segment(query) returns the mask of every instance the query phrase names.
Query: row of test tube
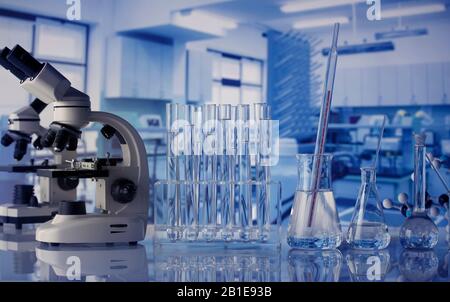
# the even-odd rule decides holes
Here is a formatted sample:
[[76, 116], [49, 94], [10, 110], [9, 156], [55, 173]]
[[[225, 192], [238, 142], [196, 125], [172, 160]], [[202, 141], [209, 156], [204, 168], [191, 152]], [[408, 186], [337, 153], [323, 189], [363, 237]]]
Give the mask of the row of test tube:
[[249, 241], [253, 240], [264, 241], [268, 239], [270, 226], [270, 166], [264, 163], [265, 158], [260, 150], [271, 143], [270, 107], [266, 104], [260, 103], [252, 105], [224, 105], [208, 104], [200, 106], [181, 104], [167, 104], [167, 181], [173, 194], [169, 201], [167, 236], [172, 241], [181, 240], [196, 241], [200, 240], [213, 241]]

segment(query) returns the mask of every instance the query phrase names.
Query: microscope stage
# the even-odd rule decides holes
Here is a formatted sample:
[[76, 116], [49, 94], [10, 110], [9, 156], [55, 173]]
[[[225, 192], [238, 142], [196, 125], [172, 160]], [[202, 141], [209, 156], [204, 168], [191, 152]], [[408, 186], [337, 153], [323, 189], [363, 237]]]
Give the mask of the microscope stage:
[[10, 165], [8, 166], [0, 166], [0, 172], [17, 173], [35, 173], [39, 170], [44, 169], [54, 169], [58, 167], [55, 165], [44, 166], [34, 165]]
[[49, 169], [45, 170], [38, 170], [37, 173], [38, 176], [50, 178], [65, 178], [69, 177], [80, 178], [106, 178], [109, 176], [109, 172], [106, 170], [77, 170], [57, 169]]

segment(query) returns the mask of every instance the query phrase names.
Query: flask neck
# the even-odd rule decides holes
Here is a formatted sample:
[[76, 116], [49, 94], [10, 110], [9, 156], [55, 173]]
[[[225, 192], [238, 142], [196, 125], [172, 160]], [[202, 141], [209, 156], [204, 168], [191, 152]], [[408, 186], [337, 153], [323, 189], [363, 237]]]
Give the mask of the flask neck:
[[361, 182], [365, 184], [376, 183], [376, 173], [375, 168], [371, 167], [365, 167], [361, 168]]
[[[297, 191], [312, 191], [317, 177], [317, 189], [323, 191], [327, 191], [331, 190], [332, 186], [331, 173], [332, 155], [330, 154], [317, 155], [309, 154], [298, 154], [297, 157], [298, 178], [297, 187]], [[318, 166], [319, 173], [315, 173], [317, 169]]]
[[426, 173], [425, 166], [426, 154], [425, 156], [426, 149], [423, 144], [415, 144], [414, 160], [415, 164], [414, 169], [414, 207], [413, 211], [416, 213], [422, 213], [426, 211], [425, 191], [426, 189]]

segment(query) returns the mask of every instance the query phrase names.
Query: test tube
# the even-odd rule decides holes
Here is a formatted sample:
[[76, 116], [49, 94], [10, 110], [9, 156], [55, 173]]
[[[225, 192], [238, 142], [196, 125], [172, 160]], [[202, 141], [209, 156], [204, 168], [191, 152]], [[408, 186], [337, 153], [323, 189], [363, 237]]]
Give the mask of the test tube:
[[225, 136], [226, 144], [225, 149], [227, 164], [227, 182], [223, 186], [225, 191], [228, 191], [229, 195], [222, 208], [223, 210], [221, 217], [223, 227], [221, 237], [224, 241], [229, 241], [235, 238], [234, 233], [237, 226], [237, 222], [236, 207], [237, 203], [236, 196], [236, 167], [237, 145], [236, 125], [237, 111], [236, 107], [230, 105], [227, 110], [230, 109], [230, 119], [225, 124]]
[[201, 123], [201, 107], [190, 105], [187, 108], [186, 128], [184, 132], [184, 157], [183, 155], [184, 170], [186, 189], [186, 199], [184, 209], [184, 221], [186, 225], [184, 238], [190, 241], [195, 241], [198, 237], [198, 233], [199, 185], [201, 142], [199, 139]]
[[177, 240], [181, 238], [182, 234], [181, 195], [181, 187], [179, 183], [183, 179], [181, 164], [181, 156], [183, 152], [184, 144], [183, 145], [184, 137], [184, 129], [182, 121], [186, 119], [186, 105], [182, 104], [172, 103], [166, 105], [166, 116], [167, 138], [167, 159], [166, 166], [167, 180], [177, 184], [168, 193], [168, 201], [169, 205], [168, 214], [168, 224], [167, 235], [170, 240]]
[[203, 133], [204, 139], [203, 143], [202, 164], [203, 178], [200, 179], [208, 182], [204, 189], [205, 191], [205, 196], [203, 210], [203, 219], [204, 227], [202, 231], [203, 238], [207, 240], [212, 240], [216, 237], [217, 223], [217, 154], [218, 144], [217, 139], [218, 135], [217, 131], [218, 127], [218, 106], [214, 104], [205, 104], [202, 109]]
[[219, 123], [218, 144], [219, 144], [217, 160], [217, 180], [219, 184], [217, 188], [217, 195], [218, 219], [218, 223], [221, 227], [221, 238], [225, 239], [230, 236], [226, 229], [229, 218], [230, 204], [230, 188], [226, 183], [230, 181], [229, 174], [229, 155], [227, 151], [227, 147], [230, 143], [228, 134], [231, 118], [231, 105], [227, 104], [221, 104], [218, 109]]
[[236, 133], [237, 137], [236, 176], [235, 180], [237, 185], [236, 187], [237, 191], [235, 193], [238, 199], [239, 217], [240, 221], [239, 230], [239, 237], [243, 240], [250, 240], [251, 227], [253, 222], [252, 213], [251, 190], [249, 190], [248, 182], [251, 181], [251, 162], [249, 149], [250, 137], [249, 127], [250, 115], [250, 105], [236, 105]]
[[264, 103], [254, 104], [254, 115], [256, 126], [257, 135], [256, 136], [256, 154], [255, 158], [256, 176], [256, 180], [261, 183], [256, 193], [257, 197], [257, 222], [258, 228], [256, 236], [259, 240], [265, 241], [269, 238], [270, 226], [270, 185], [271, 177], [270, 172], [269, 159], [270, 155], [266, 154], [266, 150], [271, 147], [272, 138], [271, 123], [271, 107]]

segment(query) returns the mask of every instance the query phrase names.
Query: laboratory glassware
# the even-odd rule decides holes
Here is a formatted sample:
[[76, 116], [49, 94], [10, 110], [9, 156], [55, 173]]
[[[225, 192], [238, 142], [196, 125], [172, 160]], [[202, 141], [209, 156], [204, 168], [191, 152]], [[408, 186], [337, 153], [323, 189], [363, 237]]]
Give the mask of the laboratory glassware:
[[[254, 130], [251, 141], [254, 142], [252, 150], [255, 166], [255, 177], [257, 181], [269, 183], [271, 179], [270, 168], [270, 156], [267, 151], [270, 150], [272, 141], [271, 107], [265, 103], [258, 103], [253, 106], [254, 112]], [[268, 209], [270, 205], [268, 197], [271, 193], [266, 191], [270, 188], [262, 186], [260, 191], [256, 193], [258, 197], [256, 216], [257, 214], [258, 226], [255, 236], [259, 236], [263, 240], [267, 235], [270, 225]]]
[[[184, 172], [182, 161], [182, 154], [184, 150], [185, 129], [183, 121], [185, 121], [187, 116], [187, 108], [185, 104], [171, 103], [166, 105], [166, 117], [167, 139], [167, 154], [166, 169], [167, 179], [171, 181], [179, 181], [184, 178], [183, 172]], [[173, 195], [169, 199], [173, 204], [169, 205], [170, 210], [168, 219], [169, 221], [167, 231], [167, 235], [174, 240], [179, 239], [182, 235], [183, 231], [180, 227], [182, 214], [180, 211], [180, 187], [175, 187], [169, 194]]]
[[414, 206], [412, 214], [405, 220], [401, 227], [399, 236], [402, 246], [406, 248], [417, 249], [432, 249], [437, 244], [438, 240], [439, 232], [437, 227], [433, 221], [428, 215], [426, 207], [426, 149], [424, 144], [425, 140], [425, 134], [415, 134], [414, 159]]
[[[298, 166], [298, 182], [288, 228], [288, 236], [287, 240], [289, 245], [294, 248], [307, 249], [334, 249], [340, 246], [343, 237], [337, 209], [332, 189], [331, 173], [332, 155], [328, 154], [320, 155], [321, 167], [319, 184], [316, 191], [312, 191], [313, 166], [317, 161], [317, 155], [309, 154], [297, 154]], [[312, 202], [313, 198], [316, 198], [315, 206]]]
[[214, 183], [217, 182], [217, 158], [219, 145], [218, 142], [219, 131], [218, 120], [218, 106], [214, 104], [207, 104], [202, 107], [203, 135], [202, 170], [200, 180], [203, 181], [212, 181], [209, 185], [205, 186], [205, 196], [204, 194], [205, 202], [202, 211], [201, 216], [203, 220], [203, 228], [201, 231], [206, 239], [211, 240], [215, 239], [217, 232], [217, 188]]
[[339, 281], [343, 257], [339, 250], [328, 250], [324, 251], [320, 250], [296, 250], [294, 249], [289, 251], [288, 258], [288, 270], [291, 282], [337, 282]]
[[[218, 243], [224, 246], [233, 246], [238, 247], [242, 243], [251, 243], [251, 246], [257, 248], [261, 245], [275, 247], [279, 247], [280, 243], [280, 233], [281, 217], [280, 213], [281, 185], [279, 182], [272, 182], [269, 184], [253, 181], [240, 182], [220, 181], [215, 182], [211, 181], [201, 181], [197, 183], [182, 181], [166, 181], [158, 181], [155, 185], [155, 199], [154, 203], [155, 217], [155, 243], [162, 245], [176, 243], [190, 243], [205, 244]], [[239, 231], [241, 227], [240, 218], [236, 211], [236, 223], [231, 231], [231, 237], [216, 236], [212, 240], [209, 234], [201, 231], [209, 227], [214, 227], [218, 235], [223, 233], [224, 229], [228, 231], [229, 225], [222, 224], [218, 218], [215, 225], [201, 216], [206, 212], [203, 211], [209, 201], [206, 198], [211, 188], [215, 188], [218, 195], [231, 193], [228, 189], [232, 186], [238, 187], [241, 193], [249, 196], [247, 201], [251, 208], [255, 208], [259, 197], [255, 194], [261, 190], [261, 186], [268, 187], [267, 191], [270, 195], [268, 197], [271, 207], [267, 209], [270, 223], [268, 233], [265, 238], [256, 237], [247, 239], [241, 237]], [[191, 205], [187, 196], [191, 191], [194, 184], [198, 189], [199, 195], [198, 214], [199, 212], [198, 227], [199, 233], [195, 236], [184, 236], [174, 237], [167, 231], [173, 228], [173, 214], [174, 199], [179, 199], [180, 213], [187, 213], [187, 208]], [[193, 226], [193, 220], [189, 219], [187, 215], [181, 215], [177, 225], [178, 228], [184, 230]], [[178, 191], [178, 196], [172, 193]], [[260, 224], [257, 220], [255, 224]]]
[[376, 172], [374, 167], [361, 168], [361, 185], [350, 225], [348, 230], [346, 239], [350, 247], [358, 249], [384, 249], [390, 244], [390, 237], [387, 226], [385, 222], [382, 204], [381, 203], [376, 185]]
[[199, 203], [200, 193], [198, 184], [200, 180], [202, 143], [201, 126], [202, 120], [201, 107], [189, 105], [187, 107], [184, 136], [184, 146], [183, 159], [185, 180], [192, 183], [192, 186], [186, 188], [186, 205], [185, 212], [180, 214], [185, 215], [186, 227], [183, 236], [190, 240], [196, 240], [199, 230], [198, 231], [199, 217]]
[[[219, 116], [219, 154], [217, 158], [217, 180], [220, 182], [229, 182], [231, 173], [230, 168], [233, 163], [234, 165], [233, 157], [235, 148], [233, 147], [234, 143], [233, 136], [233, 124], [231, 123], [232, 111], [231, 105], [227, 104], [223, 104], [219, 106], [218, 118]], [[221, 228], [220, 234], [217, 235], [225, 240], [231, 240], [232, 236], [232, 227], [230, 226], [231, 214], [230, 201], [231, 189], [231, 185], [229, 186], [220, 186], [217, 195], [218, 217]]]
[[[237, 105], [235, 114], [236, 136], [237, 151], [235, 168], [236, 170], [234, 181], [241, 184], [252, 180], [251, 173], [250, 142], [250, 133], [249, 129], [250, 113], [250, 106], [245, 104], [241, 105]], [[238, 231], [241, 238], [245, 240], [249, 240], [253, 225], [252, 208], [250, 194], [250, 192], [240, 185], [236, 185], [234, 190], [235, 198], [235, 205], [238, 209], [239, 215], [239, 227]]]

